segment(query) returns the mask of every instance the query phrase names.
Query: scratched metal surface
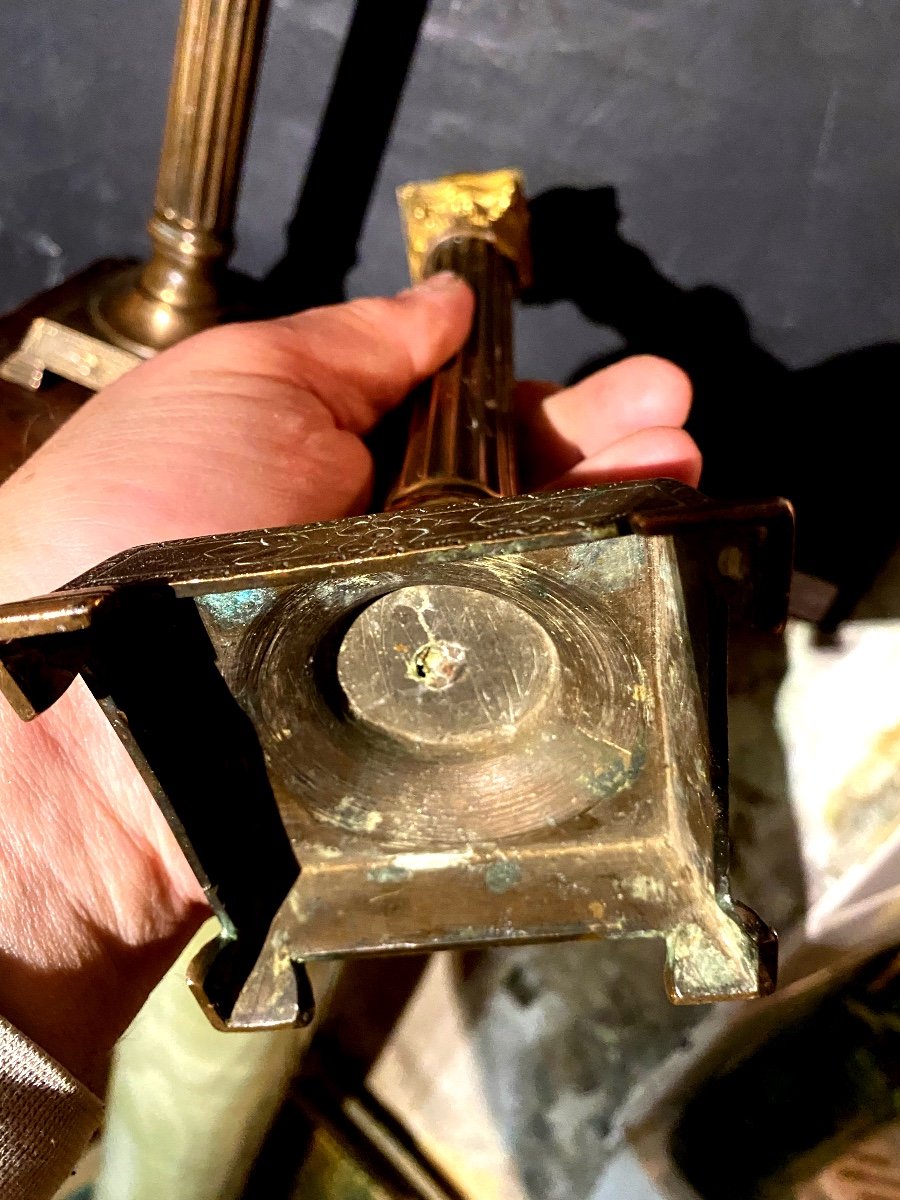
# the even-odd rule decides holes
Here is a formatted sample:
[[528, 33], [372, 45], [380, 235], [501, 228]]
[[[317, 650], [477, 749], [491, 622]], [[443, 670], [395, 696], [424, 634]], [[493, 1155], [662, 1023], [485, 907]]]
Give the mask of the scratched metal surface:
[[575, 489], [529, 497], [460, 503], [439, 512], [416, 508], [305, 526], [187, 539], [124, 551], [72, 582], [77, 589], [119, 585], [133, 580], [163, 578], [187, 589], [193, 582], [209, 587], [221, 577], [230, 588], [252, 586], [251, 581], [274, 582], [268, 572], [289, 573], [324, 567], [350, 574], [358, 563], [377, 557], [381, 566], [414, 554], [464, 552], [468, 547], [478, 553], [495, 543], [498, 552], [576, 542], [612, 535], [629, 511], [681, 505], [697, 494], [676, 484], [654, 481], [595, 489]]

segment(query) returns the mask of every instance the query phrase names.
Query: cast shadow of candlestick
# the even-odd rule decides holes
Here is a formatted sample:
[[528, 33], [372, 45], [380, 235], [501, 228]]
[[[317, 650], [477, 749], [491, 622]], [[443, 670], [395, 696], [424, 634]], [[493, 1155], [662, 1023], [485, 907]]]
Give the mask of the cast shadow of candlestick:
[[428, 8], [428, 0], [398, 0], [386, 5], [356, 1], [316, 140], [286, 233], [285, 250], [261, 282], [262, 307], [268, 315], [280, 315], [345, 300], [347, 277], [356, 264], [365, 219]]
[[620, 214], [614, 188], [558, 188], [539, 195], [531, 204], [535, 284], [526, 300], [534, 305], [569, 299], [591, 321], [619, 332], [624, 344], [616, 355], [585, 363], [575, 376], [580, 377], [620, 357], [638, 353], [660, 354], [684, 368], [693, 383], [694, 401], [689, 427], [704, 454], [703, 490], [720, 498], [784, 495], [794, 503], [797, 514], [797, 567], [837, 585], [839, 594], [822, 624], [830, 632], [849, 615], [891, 553], [900, 532], [900, 508], [897, 504], [893, 392], [900, 377], [900, 343], [877, 344], [846, 352], [805, 369], [791, 370], [755, 341], [746, 315], [733, 295], [710, 285], [687, 291], [663, 275], [644, 251], [622, 239], [618, 229]]
[[[428, 10], [429, 0], [397, 0], [387, 5], [356, 1], [314, 145], [286, 232], [284, 251], [259, 285], [260, 315], [278, 316], [346, 300], [347, 277], [357, 264], [365, 221]], [[373, 507], [379, 507], [399, 473], [408, 414], [403, 407], [389, 414], [367, 438], [376, 467]]]

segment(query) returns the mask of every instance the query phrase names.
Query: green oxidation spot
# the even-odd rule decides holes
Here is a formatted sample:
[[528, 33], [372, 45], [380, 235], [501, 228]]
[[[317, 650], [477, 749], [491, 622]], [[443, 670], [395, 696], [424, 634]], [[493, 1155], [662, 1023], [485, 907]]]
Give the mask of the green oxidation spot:
[[410, 879], [411, 873], [408, 869], [391, 864], [371, 869], [366, 877], [372, 882], [380, 884], [390, 884], [404, 882]]
[[275, 595], [274, 589], [258, 588], [206, 595], [197, 599], [198, 605], [207, 609], [211, 616], [224, 624], [242, 624], [255, 617]]
[[521, 881], [522, 873], [520, 866], [514, 862], [506, 861], [497, 861], [489, 865], [485, 872], [485, 882], [488, 889], [495, 894], [502, 894], [513, 888]]
[[635, 745], [631, 755], [624, 755], [607, 747], [603, 758], [597, 763], [592, 772], [586, 772], [578, 777], [578, 782], [594, 797], [598, 800], [611, 796], [630, 785], [643, 768], [646, 761], [646, 748], [642, 741]]

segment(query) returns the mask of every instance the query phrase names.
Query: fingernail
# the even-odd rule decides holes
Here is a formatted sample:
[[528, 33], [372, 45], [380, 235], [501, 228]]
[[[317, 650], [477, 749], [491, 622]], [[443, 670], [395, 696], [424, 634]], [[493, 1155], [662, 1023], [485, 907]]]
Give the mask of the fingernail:
[[460, 276], [449, 270], [445, 270], [430, 276], [418, 284], [412, 291], [426, 293], [438, 293], [453, 290], [462, 282]]

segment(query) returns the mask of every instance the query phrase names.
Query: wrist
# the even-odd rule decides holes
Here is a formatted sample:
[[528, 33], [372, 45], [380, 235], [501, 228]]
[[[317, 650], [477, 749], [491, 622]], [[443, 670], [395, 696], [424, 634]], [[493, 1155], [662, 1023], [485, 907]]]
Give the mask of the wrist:
[[130, 759], [85, 688], [77, 684], [52, 709], [33, 722], [21, 723], [5, 705], [0, 710], [0, 810], [4, 815], [0, 835], [0, 1014], [53, 1056], [77, 1078], [96, 1091], [102, 1090], [111, 1050], [152, 989], [209, 912], [200, 889]]

